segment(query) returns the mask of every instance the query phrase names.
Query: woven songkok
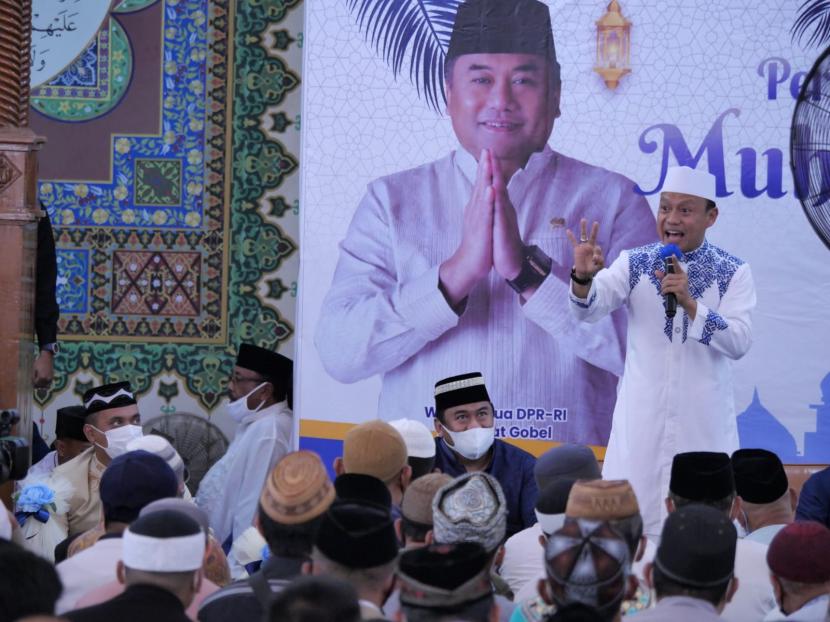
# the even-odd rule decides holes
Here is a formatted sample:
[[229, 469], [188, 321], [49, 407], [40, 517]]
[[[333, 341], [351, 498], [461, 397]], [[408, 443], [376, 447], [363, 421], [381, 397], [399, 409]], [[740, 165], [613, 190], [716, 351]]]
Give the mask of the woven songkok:
[[433, 499], [433, 525], [435, 541], [439, 543], [453, 543], [466, 541], [479, 543], [489, 552], [495, 551], [505, 538], [507, 513], [505, 497], [498, 481], [487, 473], [475, 472], [460, 476], [440, 489]]
[[125, 406], [137, 404], [129, 382], [118, 382], [97, 387], [87, 390], [83, 396], [83, 403], [87, 416], [105, 410], [117, 408]]
[[830, 581], [830, 530], [822, 524], [810, 521], [788, 524], [776, 534], [767, 551], [767, 562], [771, 572], [782, 579], [800, 583], [819, 584]]
[[345, 436], [343, 447], [343, 463], [346, 473], [357, 473], [374, 476], [384, 482], [388, 482], [397, 476], [407, 464], [407, 451], [405, 443], [399, 432], [393, 427], [387, 423], [379, 420], [372, 420], [352, 428]]
[[412, 482], [404, 492], [401, 507], [401, 513], [407, 520], [424, 525], [433, 525], [432, 502], [438, 490], [452, 481], [451, 476], [441, 473], [432, 473], [423, 476]]
[[639, 513], [639, 508], [636, 497], [630, 483], [626, 480], [592, 480], [588, 481], [576, 481], [569, 495], [566, 513], [567, 517], [600, 520], [612, 520], [626, 518]]
[[755, 504], [767, 504], [779, 500], [789, 489], [789, 482], [781, 460], [772, 452], [762, 449], [743, 449], [735, 451], [732, 455], [732, 466], [734, 475], [736, 492], [744, 501]]
[[287, 525], [303, 523], [311, 520], [323, 514], [331, 504], [335, 496], [335, 490], [318, 455], [312, 451], [301, 450], [287, 454], [281, 459], [270, 473], [263, 488], [259, 502], [263, 512], [276, 523]]
[[672, 582], [695, 588], [706, 588], [723, 586], [733, 575], [737, 535], [734, 525], [722, 512], [705, 505], [691, 504], [680, 508], [668, 516], [664, 524], [654, 563], [657, 569]]
[[476, 543], [461, 542], [456, 544], [434, 544], [405, 551], [400, 555], [397, 571], [400, 588], [400, 601], [404, 606], [451, 611], [490, 595], [493, 590], [490, 575], [490, 554]]
[[719, 452], [688, 452], [675, 455], [672, 463], [669, 488], [670, 492], [692, 501], [711, 501], [723, 499], [734, 493], [735, 489], [733, 472], [729, 455]]
[[568, 519], [561, 528], [549, 536], [545, 550], [545, 564], [552, 595], [557, 605], [564, 605], [573, 602], [580, 602], [600, 610], [618, 610], [626, 589], [627, 579], [631, 564], [628, 545], [607, 522], [584, 519]]
[[481, 373], [475, 372], [446, 378], [436, 383], [434, 391], [436, 410], [438, 414], [447, 409], [462, 405], [487, 401], [491, 401], [485, 385], [484, 379]]

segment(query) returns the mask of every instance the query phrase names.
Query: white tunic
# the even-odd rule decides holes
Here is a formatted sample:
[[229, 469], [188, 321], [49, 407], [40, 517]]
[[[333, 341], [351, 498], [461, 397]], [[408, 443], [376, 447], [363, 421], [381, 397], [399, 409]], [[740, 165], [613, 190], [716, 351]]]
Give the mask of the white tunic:
[[629, 310], [627, 358], [613, 416], [612, 428], [602, 474], [605, 479], [628, 479], [636, 492], [648, 536], [658, 536], [666, 513], [663, 501], [667, 494], [673, 455], [689, 451], [718, 451], [730, 453], [739, 448], [730, 363], [746, 354], [751, 344], [751, 312], [757, 302], [749, 265], [705, 241], [699, 248], [686, 254], [681, 266], [689, 277], [690, 294], [698, 302], [694, 322], [679, 305], [674, 320], [666, 318], [655, 270], [663, 270], [660, 242], [623, 252], [611, 266], [597, 274], [586, 299], [577, 298], [571, 290], [570, 307], [576, 317], [593, 323], [624, 304]]
[[211, 527], [218, 541], [223, 544], [230, 534], [240, 535], [252, 524], [260, 495], [268, 474], [275, 464], [290, 451], [293, 426], [291, 410], [284, 401], [247, 416], [240, 422], [234, 438], [225, 454], [207, 473], [201, 482], [196, 497], [196, 503], [208, 513]]

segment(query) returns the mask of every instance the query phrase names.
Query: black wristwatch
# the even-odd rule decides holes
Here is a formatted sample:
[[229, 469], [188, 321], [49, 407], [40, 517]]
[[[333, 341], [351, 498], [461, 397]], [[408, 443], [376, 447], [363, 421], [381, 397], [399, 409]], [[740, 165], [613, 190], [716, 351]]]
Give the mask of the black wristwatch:
[[550, 273], [552, 265], [552, 260], [536, 245], [525, 246], [523, 261], [520, 272], [516, 278], [512, 280], [507, 280], [508, 285], [515, 291], [520, 294], [530, 288], [540, 285]]
[[574, 266], [570, 273], [570, 279], [579, 285], [584, 286], [588, 285], [593, 281], [593, 276], [585, 278], [581, 278], [577, 276], [576, 271]]

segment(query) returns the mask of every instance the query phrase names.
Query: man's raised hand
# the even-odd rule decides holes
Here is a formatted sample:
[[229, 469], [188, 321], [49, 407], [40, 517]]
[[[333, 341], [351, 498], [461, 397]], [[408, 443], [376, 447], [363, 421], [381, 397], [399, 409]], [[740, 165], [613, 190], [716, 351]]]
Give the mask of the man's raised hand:
[[599, 226], [598, 222], [593, 222], [589, 235], [587, 231], [587, 219], [580, 219], [580, 237], [578, 241], [570, 229], [566, 230], [568, 238], [574, 249], [574, 271], [577, 278], [588, 280], [593, 278], [598, 271], [604, 267], [604, 258], [601, 247], [596, 243]]

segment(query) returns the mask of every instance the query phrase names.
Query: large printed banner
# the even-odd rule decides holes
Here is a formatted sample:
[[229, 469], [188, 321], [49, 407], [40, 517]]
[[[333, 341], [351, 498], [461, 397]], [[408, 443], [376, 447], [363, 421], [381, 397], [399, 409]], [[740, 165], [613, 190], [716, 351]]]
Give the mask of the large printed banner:
[[[481, 370], [496, 408], [496, 433], [538, 452], [551, 441], [575, 441], [602, 447], [607, 442], [616, 391], [625, 356], [625, 316], [621, 312], [592, 325], [576, 323], [567, 309], [568, 274], [574, 259], [565, 231], [578, 229], [580, 217], [599, 222], [599, 240], [609, 265], [620, 251], [657, 240], [654, 215], [667, 167], [680, 164], [708, 170], [717, 177], [719, 217], [706, 239], [750, 263], [758, 295], [751, 352], [733, 366], [736, 409], [742, 446], [767, 446], [788, 462], [830, 462], [830, 254], [819, 223], [815, 228], [800, 205], [790, 167], [790, 130], [797, 94], [824, 45], [819, 2], [737, 2], [548, 1], [561, 86], [544, 50], [543, 20], [530, 14], [523, 27], [495, 29], [486, 36], [517, 41], [507, 54], [462, 56], [444, 66], [458, 1], [327, 0], [306, 5], [301, 213], [302, 225], [297, 404], [303, 443], [340, 438], [348, 425], [375, 417], [420, 419], [432, 427], [434, 382], [447, 376]], [[536, 246], [554, 261], [549, 285], [524, 302], [504, 281], [495, 250], [490, 271], [479, 273], [460, 258], [463, 232], [473, 230], [463, 216], [478, 174], [476, 160], [482, 146], [520, 155], [530, 145], [535, 152], [506, 186], [524, 244]], [[459, 302], [442, 279], [454, 270], [467, 295]], [[513, 72], [509, 87], [490, 84], [503, 71]], [[822, 129], [801, 127], [802, 139]], [[465, 259], [476, 241], [465, 240]], [[819, 84], [812, 89], [816, 102], [822, 98]]]

